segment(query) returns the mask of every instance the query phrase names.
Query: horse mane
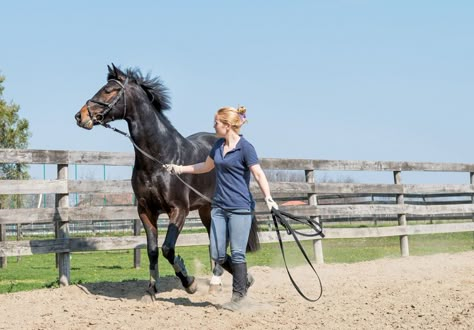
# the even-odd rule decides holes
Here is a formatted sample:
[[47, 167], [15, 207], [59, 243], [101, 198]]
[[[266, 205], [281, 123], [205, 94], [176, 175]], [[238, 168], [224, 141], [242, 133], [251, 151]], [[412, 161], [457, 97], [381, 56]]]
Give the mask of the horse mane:
[[164, 85], [159, 77], [151, 77], [149, 73], [144, 77], [140, 69], [136, 68], [127, 68], [125, 74], [114, 66], [115, 71], [110, 69], [106, 80], [115, 79], [120, 80], [118, 79], [122, 76], [128, 77], [129, 81], [132, 81], [141, 86], [157, 111], [160, 112], [164, 110], [169, 110], [171, 106], [170, 98], [168, 94], [168, 89]]

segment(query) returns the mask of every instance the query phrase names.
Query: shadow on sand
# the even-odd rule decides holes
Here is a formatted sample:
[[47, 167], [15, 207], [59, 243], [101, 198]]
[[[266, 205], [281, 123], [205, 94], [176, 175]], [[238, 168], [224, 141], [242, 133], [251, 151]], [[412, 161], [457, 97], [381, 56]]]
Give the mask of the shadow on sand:
[[[176, 305], [187, 306], [194, 306], [198, 307], [215, 306], [209, 301], [193, 302], [188, 298], [189, 294], [185, 292], [178, 278], [173, 276], [166, 276], [159, 279], [158, 293], [152, 297], [147, 290], [148, 286], [148, 281], [142, 280], [138, 280], [118, 282], [103, 282], [79, 284], [77, 286], [84, 292], [91, 295], [100, 296], [107, 300], [134, 300], [149, 303], [155, 301], [172, 303]], [[197, 295], [202, 295], [207, 293], [208, 283], [204, 280], [196, 278], [198, 282], [198, 290]], [[177, 290], [181, 293], [181, 297], [170, 297], [169, 294], [162, 296], [160, 295], [171, 292]]]

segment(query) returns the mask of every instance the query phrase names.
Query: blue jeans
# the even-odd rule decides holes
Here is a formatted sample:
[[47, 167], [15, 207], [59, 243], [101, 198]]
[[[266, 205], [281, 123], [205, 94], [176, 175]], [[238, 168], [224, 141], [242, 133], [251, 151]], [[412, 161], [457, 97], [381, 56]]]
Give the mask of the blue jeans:
[[[231, 259], [234, 264], [246, 262], [246, 249], [252, 221], [251, 215], [234, 214], [219, 208], [212, 208], [211, 215], [212, 219], [211, 224], [210, 241], [211, 257], [216, 263], [221, 264], [225, 262], [227, 247], [230, 243]], [[238, 212], [250, 212], [250, 209], [237, 209], [231, 211]]]

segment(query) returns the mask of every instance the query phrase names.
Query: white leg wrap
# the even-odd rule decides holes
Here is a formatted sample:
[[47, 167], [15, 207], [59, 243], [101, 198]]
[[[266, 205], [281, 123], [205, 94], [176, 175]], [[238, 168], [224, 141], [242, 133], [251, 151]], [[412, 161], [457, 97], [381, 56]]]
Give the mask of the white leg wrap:
[[150, 270], [150, 283], [154, 285], [158, 282], [159, 277], [159, 273], [158, 269], [153, 269], [155, 270]]
[[219, 276], [213, 275], [210, 281], [210, 285], [220, 285], [222, 284], [221, 277]]

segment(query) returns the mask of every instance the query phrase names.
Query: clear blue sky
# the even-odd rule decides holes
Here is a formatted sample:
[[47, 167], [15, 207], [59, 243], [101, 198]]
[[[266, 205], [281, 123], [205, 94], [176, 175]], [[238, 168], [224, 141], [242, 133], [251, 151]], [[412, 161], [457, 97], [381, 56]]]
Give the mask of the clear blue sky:
[[1, 35], [0, 72], [6, 76], [4, 98], [21, 106], [20, 116], [29, 119], [32, 135], [29, 148], [74, 150], [133, 151], [132, 146], [124, 137], [100, 127], [87, 131], [76, 127], [73, 115], [106, 82], [107, 64], [114, 63], [122, 68], [137, 67], [144, 73], [160, 76], [170, 91], [173, 105], [167, 116], [183, 136], [199, 131], [212, 131], [213, 114], [223, 105], [246, 105], [250, 123], [241, 131], [255, 146], [260, 157], [360, 160], [402, 160], [411, 161], [474, 162], [473, 142], [474, 138], [474, 1], [378, 1], [374, 0], [290, 1], [28, 1], [19, 0], [2, 3], [0, 26]]

